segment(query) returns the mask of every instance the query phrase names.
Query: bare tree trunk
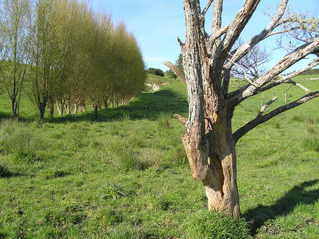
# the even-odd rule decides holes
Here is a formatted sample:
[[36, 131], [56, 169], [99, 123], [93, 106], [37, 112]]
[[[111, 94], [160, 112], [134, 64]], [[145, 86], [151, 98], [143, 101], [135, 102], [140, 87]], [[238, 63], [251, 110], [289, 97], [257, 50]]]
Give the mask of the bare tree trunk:
[[220, 211], [235, 218], [239, 218], [240, 214], [239, 197], [237, 185], [237, 173], [235, 145], [233, 138], [229, 119], [226, 118], [217, 123], [213, 126], [214, 130], [211, 134], [209, 142], [210, 151], [208, 160], [209, 164], [209, 169], [206, 177], [203, 181], [208, 199], [208, 206], [209, 210], [215, 210]]
[[188, 157], [193, 177], [198, 180], [202, 181], [205, 188], [206, 194], [208, 201], [208, 209], [222, 212], [235, 218], [239, 218], [240, 212], [239, 197], [237, 183], [237, 166], [235, 144], [232, 134], [231, 121], [231, 114], [227, 108], [218, 112], [206, 112], [207, 117], [205, 120], [205, 133], [195, 147], [194, 138], [198, 138], [196, 131], [190, 134], [186, 133], [193, 130], [187, 129], [183, 139], [184, 146]]
[[64, 115], [65, 103], [66, 102], [62, 99], [58, 101], [57, 106], [57, 110], [60, 116], [63, 117]]
[[108, 97], [104, 97], [103, 100], [104, 105], [104, 109], [108, 109], [109, 100]]
[[50, 114], [50, 118], [54, 118], [55, 104], [54, 103], [50, 103], [49, 108]]
[[[186, 28], [186, 39], [185, 43], [179, 40], [181, 47], [183, 59], [183, 65], [188, 93], [189, 109], [188, 120], [180, 116], [176, 117], [185, 125], [185, 133], [183, 137], [183, 142], [193, 177], [204, 184], [208, 201], [208, 209], [220, 211], [235, 218], [239, 218], [240, 214], [239, 198], [237, 186], [237, 173], [235, 145], [238, 139], [257, 126], [286, 111], [319, 97], [319, 91], [310, 92], [307, 88], [293, 82], [292, 78], [308, 69], [312, 68], [319, 64], [318, 58], [298, 72], [289, 74], [282, 79], [277, 79], [281, 73], [310, 54], [317, 54], [319, 45], [319, 38], [310, 36], [303, 44], [287, 55], [268, 71], [245, 86], [229, 93], [230, 73], [233, 67], [260, 43], [272, 34], [277, 34], [276, 30], [279, 26], [287, 8], [288, 0], [281, 0], [276, 13], [271, 22], [263, 31], [244, 44], [239, 47], [233, 52], [231, 50], [245, 28], [261, 1], [257, 0], [245, 0], [243, 6], [229, 25], [222, 27], [223, 0], [206, 0], [206, 7], [201, 8], [201, 0], [184, 0], [184, 8]], [[274, 100], [270, 101], [264, 105], [256, 118], [250, 121], [233, 133], [231, 123], [235, 107], [248, 98], [277, 86], [283, 83], [293, 83], [309, 93], [294, 101], [277, 108], [266, 114], [265, 110]], [[212, 24], [213, 32], [209, 35], [205, 30], [205, 15], [214, 1]]]
[[205, 32], [203, 31], [204, 24], [198, 13], [199, 5], [199, 1], [193, 1], [185, 0], [185, 1], [186, 43], [182, 45], [183, 63], [188, 91], [189, 107], [189, 116], [186, 125], [186, 131], [182, 141], [184, 145], [192, 172], [193, 178], [199, 180], [204, 184], [208, 201], [208, 206], [209, 210], [213, 210], [220, 211], [235, 218], [239, 218], [240, 214], [239, 198], [237, 185], [235, 144], [232, 135], [231, 121], [233, 113], [233, 107], [229, 106], [223, 95], [220, 86], [220, 82], [228, 80], [229, 76], [228, 72], [223, 72], [223, 58], [219, 59], [210, 60], [207, 48]]
[[94, 117], [96, 121], [98, 118], [98, 112], [99, 106], [96, 104], [94, 104]]
[[51, 98], [50, 96], [48, 103], [49, 112], [50, 118], [54, 118], [55, 105], [55, 101], [52, 96]]
[[46, 103], [39, 103], [38, 107], [39, 107], [40, 120], [43, 120], [44, 118], [46, 107]]
[[78, 103], [75, 103], [74, 106], [73, 114], [77, 114], [78, 112]]
[[19, 103], [16, 97], [11, 97], [11, 101], [12, 117], [16, 118], [17, 116], [18, 118], [18, 116]]

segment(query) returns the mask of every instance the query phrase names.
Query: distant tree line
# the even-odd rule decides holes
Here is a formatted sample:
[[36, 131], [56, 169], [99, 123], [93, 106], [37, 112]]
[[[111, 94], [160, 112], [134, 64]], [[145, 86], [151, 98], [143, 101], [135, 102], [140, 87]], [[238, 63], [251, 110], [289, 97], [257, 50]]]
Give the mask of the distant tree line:
[[156, 68], [149, 68], [145, 71], [149, 74], [157, 76], [170, 78], [175, 79], [177, 78], [176, 74], [171, 70], [170, 69], [164, 72], [162, 69]]
[[61, 115], [68, 113], [74, 113], [85, 110], [87, 106], [93, 106], [96, 113], [101, 107], [116, 106], [126, 102], [143, 90], [146, 76], [141, 52], [133, 35], [127, 32], [123, 24], [115, 26], [112, 22], [110, 16], [94, 13], [87, 4], [74, 0], [0, 0], [0, 88], [4, 89], [10, 99], [13, 116], [18, 116], [22, 94], [28, 95], [37, 109], [42, 120], [47, 110], [52, 117], [56, 111]]
[[303, 75], [314, 75], [319, 76], [319, 69], [312, 69], [307, 71], [306, 71], [301, 74]]
[[147, 69], [147, 73], [155, 75], [164, 77], [165, 75], [164, 71], [160, 69], [156, 68], [153, 68], [151, 67]]

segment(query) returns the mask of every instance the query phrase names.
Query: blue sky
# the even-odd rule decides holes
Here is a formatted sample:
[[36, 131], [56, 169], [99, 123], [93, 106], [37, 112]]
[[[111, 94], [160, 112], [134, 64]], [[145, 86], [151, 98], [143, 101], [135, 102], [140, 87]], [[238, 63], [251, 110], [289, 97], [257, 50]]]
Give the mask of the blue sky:
[[[128, 30], [135, 35], [142, 51], [145, 62], [148, 67], [154, 67], [166, 69], [163, 65], [164, 61], [169, 60], [174, 62], [179, 54], [179, 46], [176, 40], [177, 36], [184, 38], [184, 27], [183, 0], [91, 0], [94, 9], [98, 12], [111, 14], [114, 23], [119, 23], [124, 22]], [[262, 0], [262, 2], [257, 10], [250, 23], [246, 28], [241, 40], [248, 40], [252, 34], [256, 34], [266, 26], [272, 14], [275, 10], [280, 0]], [[319, 0], [290, 0], [289, 9], [292, 11], [318, 16], [319, 10]], [[224, 19], [225, 24], [230, 21], [243, 4], [244, 0], [226, 0], [224, 10]], [[282, 52], [274, 52], [276, 45], [275, 40], [269, 40], [264, 43], [264, 47], [272, 57], [271, 63], [275, 63]], [[202, 0], [203, 4], [207, 1]]]

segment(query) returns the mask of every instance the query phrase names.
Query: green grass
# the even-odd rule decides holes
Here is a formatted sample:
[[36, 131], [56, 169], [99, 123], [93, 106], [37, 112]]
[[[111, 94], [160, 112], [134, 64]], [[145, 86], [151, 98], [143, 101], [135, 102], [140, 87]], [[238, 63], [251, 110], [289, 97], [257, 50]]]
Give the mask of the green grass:
[[[190, 237], [216, 228], [202, 222], [201, 215], [219, 226], [217, 216], [205, 215], [206, 198], [201, 184], [192, 180], [181, 141], [183, 127], [171, 116], [175, 113], [187, 115], [187, 104], [184, 86], [178, 81], [161, 78], [156, 80], [169, 83], [155, 93], [143, 93], [128, 105], [99, 112], [99, 119], [95, 122], [93, 113], [89, 113], [50, 120], [40, 123], [35, 120], [36, 113], [26, 99], [23, 103], [22, 110], [23, 122], [9, 121], [9, 106], [5, 96], [0, 96], [0, 108], [2, 121], [0, 127], [0, 238], [62, 238], [159, 239], [192, 239]], [[319, 154], [318, 145], [319, 122], [318, 99], [301, 107], [281, 115], [259, 127], [238, 142], [239, 186], [243, 217], [251, 226], [253, 236], [261, 239], [290, 238], [317, 239], [319, 234]], [[304, 93], [300, 88], [284, 86], [252, 99], [239, 106], [234, 119], [235, 129], [256, 115], [261, 104], [277, 95], [280, 99], [271, 107], [275, 107], [287, 100], [293, 100]], [[319, 89], [319, 81], [303, 82], [308, 88]], [[225, 232], [233, 226], [226, 218], [220, 228]], [[240, 224], [244, 234], [244, 224]]]

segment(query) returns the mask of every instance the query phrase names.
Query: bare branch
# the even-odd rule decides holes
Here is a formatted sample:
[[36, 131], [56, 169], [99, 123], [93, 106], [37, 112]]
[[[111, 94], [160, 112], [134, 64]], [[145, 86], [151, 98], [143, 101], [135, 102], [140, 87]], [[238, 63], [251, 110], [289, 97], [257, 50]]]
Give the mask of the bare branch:
[[226, 33], [229, 27], [230, 26], [226, 26], [220, 29], [210, 36], [209, 41], [209, 45], [211, 46], [215, 40], [219, 38]]
[[207, 5], [206, 6], [202, 11], [202, 17], [204, 17], [211, 6], [214, 0], [207, 0]]
[[186, 83], [186, 81], [184, 73], [174, 64], [171, 62], [168, 61], [164, 62], [164, 65], [167, 67], [176, 74], [179, 79], [184, 83]]
[[213, 15], [212, 30], [214, 33], [214, 34], [221, 28], [222, 24], [222, 19], [223, 5], [223, 1], [225, 0], [216, 0], [216, 1], [214, 5]]
[[291, 32], [299, 29], [299, 27], [290, 27], [292, 28], [285, 29], [285, 30], [273, 32], [268, 34], [266, 37], [267, 38], [277, 35], [278, 35]]
[[307, 88], [301, 84], [290, 79], [286, 81], [288, 82], [286, 83], [290, 83], [300, 88], [306, 92], [310, 92], [310, 89]]
[[291, 66], [316, 50], [319, 46], [319, 39], [315, 39], [313, 43], [307, 43], [298, 48], [294, 51], [286, 56], [271, 69], [266, 73], [255, 81], [253, 85], [243, 87], [234, 93], [234, 104], [238, 104], [247, 98], [256, 94], [260, 92], [260, 88], [264, 86], [280, 74]]
[[[231, 75], [240, 78], [248, 76], [252, 79], [256, 79], [262, 75], [265, 71], [262, 66], [269, 60], [269, 56], [266, 52], [266, 51], [257, 46], [256, 46], [237, 62], [234, 62], [234, 65], [231, 70]], [[239, 45], [241, 45], [240, 42]]]
[[297, 100], [290, 103], [277, 108], [269, 113], [265, 115], [259, 115], [253, 120], [249, 122], [239, 129], [233, 134], [234, 140], [236, 143], [243, 136], [256, 127], [261, 124], [284, 112], [294, 108], [303, 104], [309, 101], [318, 97], [319, 97], [319, 91], [315, 91], [308, 94], [302, 97]]
[[233, 65], [233, 63], [238, 61], [250, 51], [255, 46], [260, 42], [269, 36], [269, 35], [278, 25], [284, 14], [286, 10], [287, 6], [289, 0], [281, 0], [281, 2], [278, 7], [277, 12], [277, 13], [270, 24], [262, 31], [258, 34], [256, 35], [250, 40], [238, 48], [231, 58], [225, 66], [226, 69], [230, 69]]
[[221, 46], [221, 40], [220, 38], [227, 32], [228, 28], [228, 26], [227, 26], [222, 29], [221, 30], [222, 24], [222, 23], [223, 1], [225, 0], [216, 0], [214, 4], [213, 14], [212, 25], [212, 33], [208, 41], [208, 48], [213, 56], [217, 57], [220, 55], [222, 47]]
[[314, 39], [319, 37], [319, 19], [314, 17], [310, 18], [306, 16], [300, 15], [295, 15], [291, 17], [291, 21], [287, 24], [286, 28], [288, 27], [292, 28], [293, 27], [297, 28], [292, 32], [290, 34], [294, 40], [295, 39], [297, 43], [300, 42], [310, 42]]
[[242, 9], [239, 11], [237, 15], [233, 21], [230, 25], [226, 36], [224, 42], [224, 51], [227, 52], [230, 50], [247, 24], [260, 2], [260, 0], [246, 0], [244, 5]]
[[178, 37], [177, 36], [177, 40], [181, 48], [183, 49], [183, 48], [185, 44], [186, 43], [183, 43], [181, 39]]
[[286, 11], [289, 0], [281, 0], [281, 1], [278, 7], [276, 16], [275, 16], [270, 24], [266, 29], [274, 29], [275, 26], [279, 26], [277, 25], [281, 22], [280, 21], [284, 15]]
[[187, 118], [184, 117], [178, 114], [174, 114], [173, 117], [179, 121], [179, 122], [185, 126], [187, 122]]
[[258, 117], [262, 116], [267, 110], [270, 106], [272, 104], [276, 101], [277, 101], [278, 97], [275, 97], [273, 98], [269, 101], [267, 102], [263, 105], [262, 105], [260, 110], [257, 116]]
[[264, 92], [265, 91], [273, 88], [284, 83], [290, 83], [295, 85], [299, 87], [307, 92], [310, 91], [310, 90], [303, 86], [301, 84], [294, 81], [291, 79], [307, 71], [312, 69], [318, 65], [319, 65], [319, 60], [317, 59], [312, 62], [306, 67], [298, 71], [292, 73], [286, 76], [279, 80], [272, 82], [261, 88], [256, 93]]

